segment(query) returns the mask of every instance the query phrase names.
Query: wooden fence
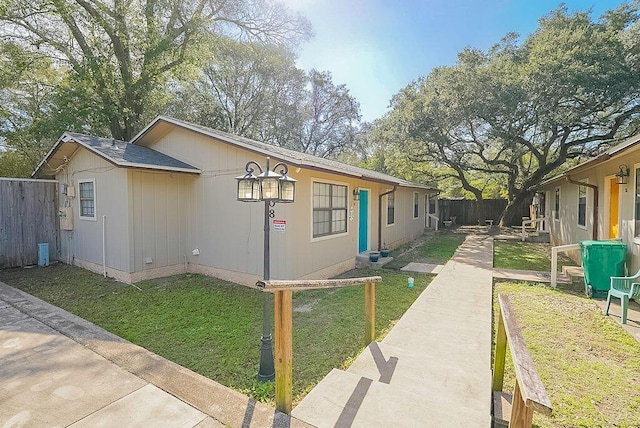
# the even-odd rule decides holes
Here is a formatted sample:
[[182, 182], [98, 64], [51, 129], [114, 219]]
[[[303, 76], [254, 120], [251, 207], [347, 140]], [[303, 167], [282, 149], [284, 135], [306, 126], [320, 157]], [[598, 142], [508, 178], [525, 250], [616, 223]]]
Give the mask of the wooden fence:
[[38, 243], [49, 243], [49, 255], [51, 259], [57, 257], [59, 250], [59, 243], [58, 202], [57, 181], [49, 180], [36, 180], [5, 178], [0, 178], [0, 268], [15, 267], [36, 264], [38, 260]]
[[[439, 217], [441, 221], [447, 221], [454, 217], [456, 218], [455, 223], [461, 225], [477, 225], [479, 220], [479, 214], [476, 201], [465, 199], [439, 199]], [[496, 225], [507, 205], [507, 199], [484, 199], [485, 213], [485, 218], [494, 220]], [[528, 200], [519, 207], [520, 215], [517, 216], [518, 221], [517, 225], [521, 225], [519, 221], [523, 216], [530, 216], [530, 212], [529, 207], [532, 200]]]

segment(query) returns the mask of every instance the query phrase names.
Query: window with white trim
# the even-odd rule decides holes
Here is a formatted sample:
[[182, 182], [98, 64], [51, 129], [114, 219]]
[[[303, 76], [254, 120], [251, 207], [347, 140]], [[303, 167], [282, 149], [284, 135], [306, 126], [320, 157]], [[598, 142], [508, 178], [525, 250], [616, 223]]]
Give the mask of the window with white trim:
[[89, 180], [79, 180], [78, 183], [79, 207], [79, 217], [82, 219], [87, 219], [96, 220], [95, 203], [95, 180], [91, 179]]
[[554, 211], [553, 215], [555, 220], [559, 220], [560, 202], [560, 189], [559, 187], [555, 189], [554, 204]]
[[587, 203], [586, 201], [587, 197], [587, 193], [586, 186], [579, 185], [578, 188], [578, 226], [586, 227], [586, 213]]
[[391, 225], [395, 224], [395, 192], [394, 192], [387, 195], [387, 225]]
[[414, 192], [413, 209], [413, 218], [415, 219], [419, 218], [419, 196], [418, 192]]
[[319, 237], [347, 232], [347, 186], [326, 183], [314, 182], [313, 185], [313, 238]]

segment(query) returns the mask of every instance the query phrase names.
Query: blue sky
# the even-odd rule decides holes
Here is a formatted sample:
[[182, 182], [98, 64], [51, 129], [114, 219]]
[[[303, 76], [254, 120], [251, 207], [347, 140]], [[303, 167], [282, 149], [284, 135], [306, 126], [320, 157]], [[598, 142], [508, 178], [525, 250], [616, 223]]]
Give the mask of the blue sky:
[[[436, 66], [454, 64], [458, 52], [468, 46], [485, 50], [495, 44], [508, 32], [518, 32], [522, 38], [534, 31], [539, 18], [560, 6], [561, 1], [537, 0], [305, 0], [283, 0], [290, 9], [300, 12], [310, 20], [316, 34], [313, 40], [304, 44], [299, 51], [298, 66], [306, 70], [313, 68], [331, 71], [335, 84], [346, 84], [352, 94], [360, 103], [363, 119], [370, 121], [382, 116], [386, 112], [391, 97], [416, 78], [426, 75]], [[565, 0], [570, 11], [592, 9], [595, 19], [606, 10], [616, 8], [624, 0]]]

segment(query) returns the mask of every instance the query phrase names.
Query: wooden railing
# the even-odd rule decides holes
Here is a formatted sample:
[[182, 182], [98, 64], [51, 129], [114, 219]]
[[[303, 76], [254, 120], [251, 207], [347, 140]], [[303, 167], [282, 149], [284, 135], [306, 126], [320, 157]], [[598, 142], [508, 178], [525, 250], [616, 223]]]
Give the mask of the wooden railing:
[[440, 218], [435, 215], [431, 213], [427, 213], [427, 216], [431, 219], [435, 220], [435, 230], [438, 231], [439, 229], [439, 222]]
[[275, 375], [276, 409], [281, 412], [291, 415], [292, 405], [292, 335], [293, 331], [292, 316], [293, 309], [292, 298], [293, 291], [324, 288], [335, 288], [356, 285], [365, 284], [365, 310], [366, 318], [364, 342], [365, 347], [375, 340], [375, 283], [383, 280], [380, 276], [367, 277], [323, 280], [294, 280], [290, 281], [278, 280], [260, 281], [256, 284], [265, 291], [274, 293], [274, 319], [275, 349], [274, 355]]
[[527, 235], [526, 229], [526, 225], [536, 224], [537, 230], [542, 232], [543, 228], [543, 224], [548, 220], [548, 217], [538, 217], [540, 218], [536, 218], [529, 220], [523, 220], [522, 222], [521, 229], [521, 239], [523, 243], [526, 239]]
[[[508, 298], [504, 295], [498, 295], [499, 304], [498, 325], [496, 336], [495, 355], [493, 377], [493, 387], [494, 395], [498, 394], [502, 395], [506, 352], [507, 343], [510, 349], [516, 376], [508, 427], [513, 428], [531, 428], [534, 410], [547, 415], [552, 414], [552, 406], [545, 389], [538, 375], [519, 328]], [[500, 419], [495, 415], [499, 413], [494, 408], [494, 419]], [[501, 408], [500, 415], [506, 414]], [[503, 401], [494, 399], [494, 403]]]
[[551, 287], [556, 289], [557, 283], [557, 277], [558, 271], [557, 267], [558, 257], [558, 252], [565, 252], [569, 251], [580, 250], [580, 244], [570, 244], [568, 245], [556, 246], [552, 247], [551, 268]]

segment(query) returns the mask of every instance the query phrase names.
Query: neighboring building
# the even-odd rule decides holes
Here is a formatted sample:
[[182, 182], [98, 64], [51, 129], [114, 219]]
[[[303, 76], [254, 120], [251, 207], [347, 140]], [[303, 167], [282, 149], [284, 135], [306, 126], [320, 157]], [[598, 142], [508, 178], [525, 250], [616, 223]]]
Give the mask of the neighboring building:
[[246, 162], [255, 160], [264, 167], [266, 156], [270, 156], [272, 165], [281, 160], [289, 166], [289, 176], [297, 180], [295, 204], [276, 204], [274, 220], [280, 220], [278, 229], [271, 232], [271, 279], [326, 278], [354, 268], [356, 254], [379, 248], [383, 243], [392, 248], [420, 236], [428, 223], [426, 211], [438, 192], [434, 189], [405, 181], [388, 175], [277, 147], [166, 117], [158, 117], [129, 142], [65, 132], [33, 173], [36, 178], [56, 178], [60, 182], [61, 260], [128, 282], [186, 272], [198, 272], [249, 285], [262, 278], [264, 204], [237, 202], [235, 176], [243, 175]]
[[[539, 194], [536, 199], [539, 204], [539, 212], [548, 218], [546, 229], [550, 232], [551, 242], [555, 245], [574, 244], [584, 240], [598, 239], [602, 240], [618, 238], [628, 245], [627, 264], [629, 271], [636, 272], [640, 265], [640, 135], [636, 135], [598, 156], [571, 168], [561, 175], [546, 181], [538, 187]], [[579, 261], [579, 252], [574, 252], [571, 257]]]

